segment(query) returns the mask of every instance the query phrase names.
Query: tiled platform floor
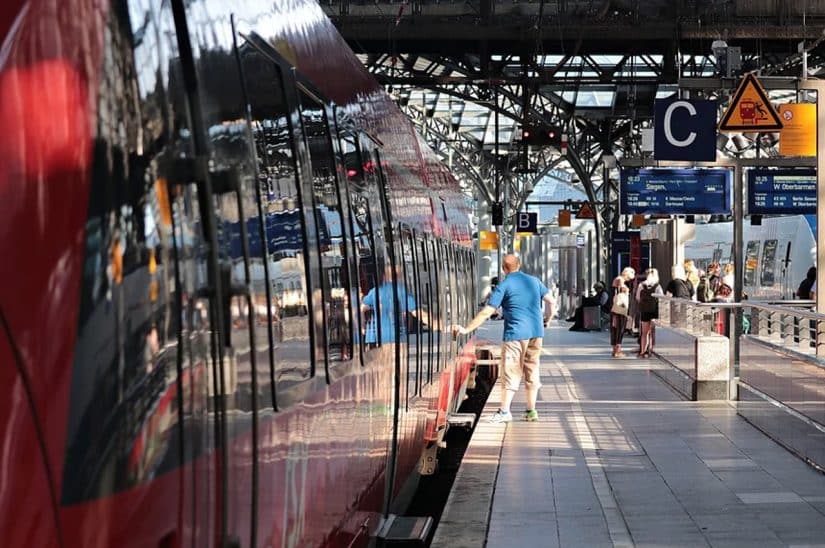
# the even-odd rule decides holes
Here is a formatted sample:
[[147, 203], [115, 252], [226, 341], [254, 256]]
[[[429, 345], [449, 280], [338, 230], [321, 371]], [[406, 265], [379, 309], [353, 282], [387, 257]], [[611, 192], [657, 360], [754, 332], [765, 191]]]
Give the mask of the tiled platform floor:
[[[525, 406], [523, 388], [513, 405], [514, 422], [504, 426], [480, 421], [463, 461], [432, 546], [439, 548], [591, 547], [612, 546], [667, 547], [825, 547], [825, 476], [814, 470], [740, 418], [728, 403], [697, 403], [682, 400], [648, 370], [659, 362], [632, 358], [612, 359], [606, 333], [570, 333], [562, 322], [546, 330], [537, 424], [518, 421]], [[488, 322], [481, 336], [499, 341], [501, 322]], [[491, 394], [484, 415], [497, 410], [500, 393], [497, 386]], [[626, 339], [625, 351], [631, 356], [636, 340]]]

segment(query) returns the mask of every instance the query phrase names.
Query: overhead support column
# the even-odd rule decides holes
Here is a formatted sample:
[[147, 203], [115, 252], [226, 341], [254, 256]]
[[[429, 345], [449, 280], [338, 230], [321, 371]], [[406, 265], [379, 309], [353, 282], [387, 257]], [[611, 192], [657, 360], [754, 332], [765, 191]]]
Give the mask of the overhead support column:
[[[816, 233], [817, 251], [816, 260], [817, 270], [816, 313], [825, 313], [825, 265], [821, 264], [825, 258], [825, 180], [825, 153], [821, 149], [825, 144], [825, 81], [805, 79], [800, 81], [799, 89], [816, 91], [817, 120], [817, 156], [816, 160], [817, 190], [817, 226]], [[825, 322], [818, 322], [817, 327], [816, 354], [819, 357], [825, 356]]]
[[[476, 269], [478, 278], [477, 289], [478, 293], [476, 297], [479, 304], [483, 299], [488, 293], [491, 286], [491, 279], [493, 275], [492, 264], [492, 252], [488, 250], [481, 250], [480, 246], [476, 255], [477, 262]], [[478, 219], [478, 232], [492, 230], [492, 221], [489, 209], [490, 205], [485, 197], [476, 192], [476, 215]], [[480, 235], [478, 240], [480, 243]]]
[[[734, 301], [738, 303], [742, 301], [744, 278], [744, 203], [746, 198], [744, 194], [743, 168], [741, 162], [737, 161], [734, 165], [733, 184], [733, 232], [734, 286]], [[733, 381], [739, 374], [739, 338], [742, 333], [742, 309], [737, 307], [731, 311], [733, 325], [729, 326], [730, 352], [731, 358], [729, 372], [734, 378], [730, 378], [729, 389], [729, 395], [731, 399], [738, 399], [737, 384]]]

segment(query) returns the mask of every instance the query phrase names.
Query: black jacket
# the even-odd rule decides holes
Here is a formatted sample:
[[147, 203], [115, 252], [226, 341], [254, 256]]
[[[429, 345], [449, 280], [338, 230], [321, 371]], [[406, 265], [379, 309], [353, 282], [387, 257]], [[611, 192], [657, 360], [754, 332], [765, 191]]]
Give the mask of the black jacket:
[[668, 285], [666, 291], [674, 297], [688, 299], [692, 299], [694, 292], [693, 285], [685, 280], [677, 279], [672, 279]]

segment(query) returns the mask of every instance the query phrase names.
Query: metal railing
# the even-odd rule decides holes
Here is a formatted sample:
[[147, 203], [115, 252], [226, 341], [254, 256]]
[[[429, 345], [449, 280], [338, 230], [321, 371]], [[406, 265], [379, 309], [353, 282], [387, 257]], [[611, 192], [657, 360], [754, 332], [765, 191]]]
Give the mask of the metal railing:
[[806, 354], [815, 355], [816, 331], [818, 322], [825, 322], [825, 314], [819, 314], [808, 309], [815, 304], [811, 301], [784, 301], [781, 307], [774, 303], [752, 302], [745, 301], [739, 304], [743, 310], [743, 315], [748, 325], [746, 333], [758, 339]]
[[658, 324], [670, 327], [684, 329], [694, 334], [706, 336], [715, 333], [725, 336], [729, 335], [729, 321], [730, 311], [738, 307], [739, 303], [726, 303], [720, 302], [706, 303], [696, 302], [692, 300], [661, 295], [657, 296], [659, 304], [659, 315]]

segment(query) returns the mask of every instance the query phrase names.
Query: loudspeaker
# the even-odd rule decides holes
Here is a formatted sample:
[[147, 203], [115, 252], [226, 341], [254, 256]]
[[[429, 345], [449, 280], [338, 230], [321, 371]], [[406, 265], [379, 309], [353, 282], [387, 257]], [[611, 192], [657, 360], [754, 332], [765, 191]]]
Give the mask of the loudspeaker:
[[492, 205], [491, 210], [492, 224], [495, 226], [502, 226], [504, 223], [503, 204], [500, 202], [494, 202]]

